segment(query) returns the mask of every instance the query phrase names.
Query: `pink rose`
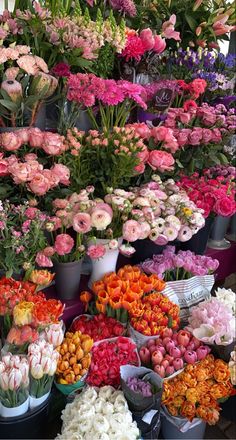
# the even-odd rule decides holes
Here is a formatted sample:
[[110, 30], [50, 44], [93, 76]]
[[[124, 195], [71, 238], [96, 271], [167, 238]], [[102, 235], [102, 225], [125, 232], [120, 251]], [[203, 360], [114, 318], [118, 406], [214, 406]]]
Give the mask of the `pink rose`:
[[222, 137], [221, 132], [219, 128], [216, 128], [212, 129], [212, 142], [218, 143], [222, 141]]
[[47, 177], [41, 173], [36, 174], [33, 178], [28, 184], [29, 189], [35, 194], [39, 196], [45, 195], [50, 188], [50, 183]]
[[217, 214], [222, 216], [227, 217], [231, 216], [235, 213], [236, 209], [236, 203], [233, 199], [233, 198], [225, 196], [226, 197], [220, 198], [218, 199], [215, 204], [214, 209]]
[[105, 255], [106, 251], [105, 247], [101, 244], [99, 245], [90, 245], [87, 251], [87, 255], [92, 259], [97, 259], [101, 258]]
[[17, 136], [17, 132], [6, 132], [1, 134], [1, 138], [0, 142], [3, 148], [7, 151], [15, 151], [19, 149], [21, 147], [22, 143], [21, 138]]
[[17, 131], [17, 135], [21, 141], [22, 144], [27, 144], [29, 141], [29, 129], [21, 129]]
[[192, 117], [193, 116], [189, 113], [181, 113], [179, 117], [180, 121], [184, 124], [188, 124], [190, 121]]
[[164, 151], [154, 150], [150, 152], [148, 163], [153, 170], [157, 170], [157, 169], [162, 172], [165, 171], [171, 171], [175, 162], [173, 156], [169, 153], [168, 153]]
[[70, 235], [66, 234], [61, 234], [57, 235], [54, 245], [55, 252], [59, 255], [62, 256], [70, 253], [74, 245], [74, 241], [72, 237]]
[[140, 34], [140, 37], [143, 43], [143, 45], [146, 51], [152, 50], [155, 44], [155, 40], [152, 32], [150, 28], [145, 28], [147, 29], [143, 29]]
[[24, 183], [28, 181], [29, 181], [29, 177], [31, 169], [28, 163], [22, 163], [14, 162], [10, 165], [9, 165], [8, 169], [12, 176], [15, 183], [18, 184]]
[[36, 216], [39, 211], [40, 210], [34, 207], [30, 207], [25, 210], [25, 214], [27, 218], [33, 220]]
[[157, 54], [161, 53], [165, 50], [166, 46], [165, 38], [164, 40], [161, 36], [157, 35], [154, 38], [155, 41], [153, 49]]
[[45, 256], [43, 252], [38, 252], [36, 256], [36, 258], [35, 260], [38, 265], [38, 266], [43, 267], [52, 267], [53, 265], [52, 261], [51, 260], [51, 259], [46, 256]]
[[51, 168], [51, 172], [56, 175], [59, 179], [59, 182], [65, 185], [69, 185], [70, 183], [70, 172], [69, 168], [62, 164], [56, 164]]
[[150, 128], [144, 123], [135, 123], [126, 126], [127, 128], [129, 127], [135, 130], [135, 133], [143, 139], [147, 139], [147, 141], [150, 137]]
[[129, 242], [133, 242], [139, 239], [142, 234], [142, 231], [139, 223], [135, 220], [127, 220], [123, 225], [123, 230], [122, 234], [124, 239]]
[[197, 129], [192, 129], [194, 130], [190, 133], [189, 138], [189, 144], [192, 145], [199, 145], [202, 139], [202, 129], [200, 128], [195, 128]]
[[29, 133], [29, 143], [31, 147], [36, 148], [41, 147], [43, 143], [44, 139], [44, 132], [43, 132], [38, 128], [30, 128]]
[[37, 161], [37, 155], [33, 153], [29, 153], [25, 155], [24, 158], [25, 161], [35, 161], [33, 162]]
[[4, 160], [3, 155], [4, 154], [0, 153], [0, 177], [1, 177], [5, 176], [9, 174], [8, 169], [8, 163], [7, 159], [5, 159]]
[[75, 215], [73, 218], [73, 228], [76, 232], [84, 234], [90, 231], [91, 227], [91, 218], [89, 214], [81, 212], [76, 214]]
[[52, 155], [59, 155], [66, 150], [63, 142], [64, 141], [64, 137], [59, 135], [59, 134], [48, 132], [44, 134], [44, 140], [42, 146], [42, 148], [47, 154]]
[[202, 140], [204, 144], [206, 144], [210, 142], [212, 138], [212, 131], [210, 129], [204, 128], [202, 130]]
[[68, 206], [69, 202], [67, 199], [55, 199], [53, 202], [53, 207], [56, 209], [64, 209]]
[[178, 143], [180, 146], [184, 146], [184, 145], [188, 144], [189, 134], [190, 136], [191, 130], [192, 129], [181, 129], [183, 130], [179, 130], [177, 137], [178, 141]]
[[142, 151], [138, 152], [137, 156], [140, 160], [142, 163], [146, 163], [148, 161], [149, 153], [148, 148], [144, 145], [142, 149]]
[[134, 170], [135, 170], [137, 174], [141, 174], [144, 173], [145, 169], [145, 164], [143, 163], [138, 164], [140, 165], [135, 166]]

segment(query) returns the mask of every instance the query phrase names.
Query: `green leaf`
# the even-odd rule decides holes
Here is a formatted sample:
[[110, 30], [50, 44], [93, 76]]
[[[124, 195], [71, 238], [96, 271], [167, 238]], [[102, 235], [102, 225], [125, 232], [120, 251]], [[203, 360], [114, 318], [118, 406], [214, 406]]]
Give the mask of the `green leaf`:
[[18, 108], [17, 104], [14, 103], [9, 100], [10, 101], [8, 101], [1, 99], [0, 100], [0, 104], [4, 107], [8, 109], [9, 111], [13, 112], [17, 112]]
[[196, 29], [198, 24], [194, 18], [193, 19], [192, 15], [190, 15], [187, 13], [185, 13], [185, 18], [190, 28], [194, 33]]

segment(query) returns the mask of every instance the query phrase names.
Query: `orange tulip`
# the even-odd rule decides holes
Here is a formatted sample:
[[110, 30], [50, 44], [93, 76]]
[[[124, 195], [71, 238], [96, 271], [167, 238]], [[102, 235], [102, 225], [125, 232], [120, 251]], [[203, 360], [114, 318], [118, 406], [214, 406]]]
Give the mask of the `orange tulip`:
[[108, 284], [110, 282], [119, 280], [119, 278], [115, 272], [109, 272], [111, 273], [107, 273], [103, 278], [103, 282], [106, 284]]
[[128, 290], [130, 283], [128, 280], [122, 280], [122, 286], [121, 291], [124, 293]]
[[162, 280], [159, 279], [156, 274], [152, 274], [149, 278], [153, 285], [153, 289], [155, 289], [159, 291], [162, 291], [165, 287], [166, 283]]
[[153, 288], [153, 284], [151, 278], [144, 274], [141, 274], [139, 282], [140, 286], [142, 289], [144, 293], [150, 292]]
[[120, 294], [113, 294], [115, 295], [111, 295], [109, 301], [110, 306], [114, 309], [118, 309], [122, 307], [122, 302], [121, 300], [122, 298]]
[[132, 293], [134, 292], [128, 291], [130, 292], [125, 293], [122, 300], [122, 306], [127, 310], [129, 310], [137, 304], [136, 299], [136, 295]]
[[98, 301], [96, 301], [96, 307], [99, 312], [105, 314], [106, 309], [106, 305], [101, 303]]
[[92, 294], [88, 291], [85, 291], [81, 292], [80, 296], [80, 300], [84, 303], [88, 303], [91, 299], [92, 298]]
[[134, 278], [134, 270], [133, 272], [134, 267], [130, 265], [126, 265], [118, 271], [118, 276], [123, 280], [133, 280]]
[[143, 293], [143, 291], [139, 285], [138, 283], [130, 283], [130, 287], [127, 290], [126, 294], [130, 294], [135, 299], [133, 300], [137, 300], [142, 297]]
[[119, 281], [112, 281], [107, 283], [107, 290], [109, 295], [118, 294], [120, 294], [121, 290], [122, 284], [121, 280], [117, 280]]
[[105, 290], [100, 290], [98, 293], [98, 300], [101, 304], [105, 304], [106, 305], [109, 301], [109, 296], [107, 291]]
[[92, 286], [92, 288], [93, 292], [97, 295], [100, 290], [104, 290], [105, 288], [104, 282], [101, 280], [97, 281], [95, 281]]
[[137, 302], [134, 304], [132, 304], [129, 310], [129, 313], [132, 318], [140, 318], [143, 314], [143, 309]]

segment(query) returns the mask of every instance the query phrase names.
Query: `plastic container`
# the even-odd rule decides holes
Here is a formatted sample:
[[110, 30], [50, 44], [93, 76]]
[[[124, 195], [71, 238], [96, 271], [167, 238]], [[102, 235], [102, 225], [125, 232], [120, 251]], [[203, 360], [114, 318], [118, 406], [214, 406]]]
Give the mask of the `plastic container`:
[[44, 431], [47, 426], [48, 417], [49, 409], [49, 404], [50, 398], [40, 406], [33, 410], [29, 410], [26, 414], [16, 417], [4, 418], [0, 416], [0, 439], [34, 439], [45, 438], [45, 433]]
[[[189, 429], [185, 432], [180, 431], [178, 428], [165, 417], [161, 417], [161, 429], [163, 438], [167, 440], [170, 439], [185, 439], [187, 440], [192, 439], [199, 440], [204, 438], [205, 431], [206, 427], [206, 423], [203, 421]], [[173, 419], [175, 419], [174, 416]]]

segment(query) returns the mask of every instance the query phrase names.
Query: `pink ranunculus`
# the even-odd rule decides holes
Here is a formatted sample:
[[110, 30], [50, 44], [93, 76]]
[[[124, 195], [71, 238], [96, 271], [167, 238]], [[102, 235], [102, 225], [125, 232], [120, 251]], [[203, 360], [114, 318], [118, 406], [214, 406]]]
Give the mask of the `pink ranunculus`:
[[15, 151], [19, 149], [21, 147], [22, 143], [21, 139], [22, 138], [18, 137], [17, 132], [6, 132], [1, 134], [0, 144], [1, 144], [3, 148], [7, 151]]
[[55, 156], [55, 155], [59, 155], [63, 152], [65, 151], [64, 138], [64, 137], [56, 133], [47, 132], [44, 136], [44, 140], [42, 146], [42, 148], [47, 154]]
[[138, 152], [137, 156], [140, 160], [141, 162], [145, 164], [148, 160], [149, 156], [149, 152], [147, 147], [144, 145], [142, 149], [142, 151]]
[[106, 251], [105, 247], [101, 244], [96, 244], [98, 245], [91, 245], [88, 247], [87, 254], [91, 259], [97, 259], [101, 258], [105, 255]]
[[161, 53], [165, 50], [166, 46], [165, 38], [164, 40], [161, 36], [157, 35], [154, 38], [155, 41], [153, 49], [157, 54]]
[[47, 177], [46, 177], [41, 173], [37, 173], [33, 178], [28, 184], [29, 189], [35, 194], [39, 196], [41, 196], [45, 195], [50, 188], [50, 183]]
[[55, 251], [53, 247], [51, 246], [46, 246], [48, 247], [44, 248], [43, 253], [46, 257], [52, 257], [55, 253]]
[[62, 256], [70, 253], [73, 248], [74, 244], [74, 240], [73, 239], [70, 235], [66, 234], [60, 234], [58, 235], [57, 236], [54, 245], [55, 252], [59, 255]]
[[167, 171], [171, 171], [175, 162], [173, 156], [169, 153], [168, 153], [164, 151], [154, 150], [150, 152], [149, 157], [148, 163], [153, 170], [158, 170], [162, 172]]
[[36, 256], [36, 260], [35, 260], [38, 265], [38, 266], [43, 267], [52, 267], [53, 265], [53, 264], [50, 258], [46, 256], [45, 256], [43, 252], [38, 252]]
[[44, 139], [44, 134], [46, 133], [42, 132], [39, 128], [30, 128], [29, 133], [29, 143], [31, 147], [36, 148], [41, 147], [43, 143]]
[[69, 202], [67, 199], [55, 199], [53, 202], [53, 207], [56, 209], [64, 209], [68, 206]]
[[145, 164], [143, 163], [138, 164], [140, 165], [135, 166], [134, 170], [135, 170], [137, 174], [143, 174], [145, 170]]
[[88, 213], [80, 212], [76, 214], [75, 215], [73, 218], [73, 228], [76, 232], [84, 234], [90, 231], [91, 229], [91, 218], [89, 214]]
[[56, 164], [51, 168], [51, 172], [59, 179], [59, 182], [65, 185], [69, 185], [70, 181], [70, 171], [68, 167], [62, 164]]
[[122, 244], [119, 248], [120, 253], [125, 256], [128, 257], [129, 257], [135, 253], [136, 252], [135, 248], [131, 246], [126, 244]]
[[30, 207], [25, 210], [25, 214], [28, 219], [33, 220], [36, 216], [39, 211], [40, 210], [34, 207]]
[[236, 210], [236, 204], [235, 200], [232, 197], [226, 196], [222, 198], [220, 197], [216, 202], [214, 208], [215, 212], [219, 215], [226, 217], [232, 216], [235, 212]]
[[210, 129], [204, 128], [202, 130], [202, 140], [204, 144], [206, 144], [210, 142], [212, 138], [212, 131]]
[[149, 235], [151, 231], [151, 228], [148, 222], [146, 221], [142, 221], [144, 222], [140, 222], [140, 223], [141, 232], [140, 239], [146, 239]]
[[129, 242], [133, 242], [139, 239], [142, 234], [142, 231], [139, 223], [135, 220], [127, 220], [123, 225], [123, 230], [122, 234], [124, 239]]
[[145, 28], [147, 29], [143, 29], [140, 33], [140, 37], [142, 41], [146, 51], [152, 50], [154, 46], [155, 42], [155, 40], [152, 32], [150, 28]]
[[105, 209], [101, 207], [96, 207], [92, 210], [91, 215], [91, 223], [92, 227], [93, 227], [100, 231], [105, 230], [110, 223], [112, 222], [112, 219], [113, 211], [112, 214]]

